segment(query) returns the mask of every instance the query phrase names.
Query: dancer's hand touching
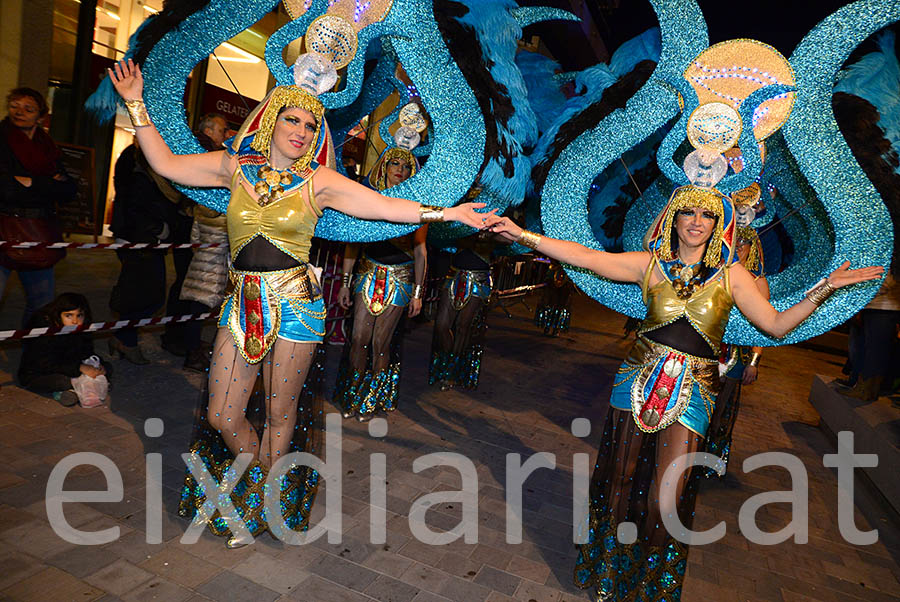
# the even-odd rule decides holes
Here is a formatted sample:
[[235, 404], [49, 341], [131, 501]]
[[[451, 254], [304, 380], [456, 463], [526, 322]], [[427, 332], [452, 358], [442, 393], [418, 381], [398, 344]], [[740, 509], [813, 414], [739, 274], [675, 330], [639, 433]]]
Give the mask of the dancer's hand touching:
[[518, 240], [523, 230], [524, 229], [516, 224], [510, 218], [493, 215], [487, 218], [486, 225], [491, 232], [500, 235], [506, 240], [513, 242]]

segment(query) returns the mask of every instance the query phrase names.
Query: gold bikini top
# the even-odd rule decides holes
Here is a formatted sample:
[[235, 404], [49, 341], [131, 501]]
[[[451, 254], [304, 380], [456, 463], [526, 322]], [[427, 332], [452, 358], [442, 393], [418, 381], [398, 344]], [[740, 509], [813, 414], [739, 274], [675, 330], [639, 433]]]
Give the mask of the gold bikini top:
[[724, 335], [730, 312], [733, 305], [728, 266], [722, 269], [687, 299], [680, 299], [670, 281], [665, 278], [653, 286], [649, 287], [650, 277], [655, 267], [659, 266], [661, 272], [665, 272], [654, 255], [645, 273], [642, 289], [644, 301], [649, 309], [638, 334], [641, 334], [655, 330], [672, 323], [684, 316], [715, 353], [719, 353], [719, 346]]
[[311, 243], [317, 222], [322, 214], [315, 201], [312, 175], [305, 181], [305, 186], [308, 190], [308, 202], [303, 196], [304, 183], [298, 186], [283, 196], [263, 206], [253, 199], [241, 182], [242, 178], [239, 168], [232, 177], [231, 196], [227, 211], [227, 226], [232, 262], [237, 257], [241, 249], [258, 236], [262, 236], [282, 252], [302, 262], [308, 262]]

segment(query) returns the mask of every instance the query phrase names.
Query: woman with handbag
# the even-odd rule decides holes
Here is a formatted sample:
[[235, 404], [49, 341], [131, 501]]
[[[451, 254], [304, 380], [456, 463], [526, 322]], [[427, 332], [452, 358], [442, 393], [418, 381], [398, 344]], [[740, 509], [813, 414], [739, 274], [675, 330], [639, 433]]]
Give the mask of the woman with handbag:
[[8, 116], [0, 122], [0, 238], [8, 243], [0, 249], [0, 297], [12, 270], [17, 272], [27, 295], [23, 325], [35, 310], [53, 300], [54, 294], [53, 266], [66, 255], [61, 249], [10, 249], [10, 243], [30, 241], [47, 242], [61, 242], [61, 233], [55, 221], [55, 203], [68, 201], [75, 196], [75, 184], [65, 173], [60, 162], [61, 153], [47, 133], [38, 124], [48, 111], [48, 106], [40, 93], [30, 88], [18, 88], [11, 91], [7, 97]]

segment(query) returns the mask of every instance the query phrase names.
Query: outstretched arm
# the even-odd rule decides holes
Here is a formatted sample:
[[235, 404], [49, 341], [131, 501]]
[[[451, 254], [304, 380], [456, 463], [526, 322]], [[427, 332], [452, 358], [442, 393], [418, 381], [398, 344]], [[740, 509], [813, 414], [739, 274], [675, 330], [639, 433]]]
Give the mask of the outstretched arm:
[[[731, 267], [731, 278], [733, 297], [738, 308], [754, 325], [771, 335], [777, 337], [783, 337], [810, 315], [818, 306], [807, 298], [781, 312], [777, 311], [764, 296], [753, 277], [742, 265], [738, 264]], [[827, 277], [827, 281], [832, 287], [837, 288], [879, 278], [884, 270], [880, 266], [849, 269], [849, 260]]]
[[[413, 201], [385, 196], [326, 167], [320, 167], [315, 176], [315, 191], [317, 202], [321, 208], [330, 208], [355, 217], [368, 220], [380, 220], [398, 223], [420, 223], [419, 208], [423, 205]], [[484, 203], [466, 203], [443, 209], [444, 221], [456, 221], [480, 229], [484, 228], [486, 218], [494, 212], [479, 213], [474, 209], [484, 207]]]
[[[204, 153], [185, 155], [175, 155], [169, 148], [154, 125], [148, 119], [146, 125], [135, 124], [135, 132], [140, 148], [155, 172], [165, 178], [182, 185], [200, 187], [228, 187], [234, 167], [231, 158], [224, 150]], [[109, 76], [116, 90], [126, 102], [133, 101], [142, 101], [143, 80], [140, 68], [131, 59], [114, 64], [114, 69], [108, 69]]]
[[[551, 258], [576, 267], [587, 269], [607, 279], [623, 282], [641, 282], [650, 258], [647, 252], [609, 253], [588, 248], [578, 243], [541, 236], [536, 250]], [[524, 230], [507, 217], [493, 216], [488, 218], [487, 224], [493, 232], [502, 235], [507, 241], [517, 242]]]

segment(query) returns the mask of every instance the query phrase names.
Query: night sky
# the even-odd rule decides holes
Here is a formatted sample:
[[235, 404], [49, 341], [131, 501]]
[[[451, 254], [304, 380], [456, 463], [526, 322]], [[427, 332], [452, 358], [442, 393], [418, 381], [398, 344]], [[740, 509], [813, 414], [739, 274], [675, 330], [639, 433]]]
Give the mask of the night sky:
[[[721, 0], [698, 0], [707, 22], [711, 45], [732, 38], [752, 38], [772, 45], [787, 57], [803, 37], [824, 18], [849, 2], [845, 0], [754, 0], [739, 2], [728, 2]], [[594, 22], [610, 53], [625, 41], [658, 24], [648, 0], [587, 0]], [[525, 30], [525, 36], [540, 35], [544, 42], [565, 70], [578, 70], [599, 62], [600, 58], [594, 55], [586, 41], [580, 44], [572, 43], [573, 38], [584, 39], [579, 25], [559, 21], [531, 26]], [[566, 9], [571, 6], [568, 0], [519, 0], [520, 5], [550, 5]], [[871, 51], [873, 47], [866, 45], [857, 52]]]

